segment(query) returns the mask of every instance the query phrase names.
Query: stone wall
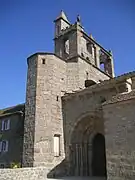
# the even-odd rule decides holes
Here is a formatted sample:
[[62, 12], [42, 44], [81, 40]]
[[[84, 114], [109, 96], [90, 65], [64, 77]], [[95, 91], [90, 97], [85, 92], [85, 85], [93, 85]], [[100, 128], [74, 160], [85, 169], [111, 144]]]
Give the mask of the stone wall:
[[37, 167], [35, 168], [25, 168], [9, 169], [0, 169], [0, 180], [44, 180], [46, 179], [48, 170], [43, 167]]
[[84, 83], [87, 78], [90, 80], [92, 80], [96, 82], [97, 83], [101, 82], [99, 81], [103, 81], [109, 79], [111, 79], [99, 69], [95, 67], [94, 67], [83, 59], [82, 58], [78, 58], [78, 68], [79, 74], [78, 72], [79, 78], [79, 87], [83, 87], [84, 89]]
[[106, 145], [107, 164], [108, 180], [134, 180], [135, 178], [135, 139], [134, 141], [135, 135], [135, 99], [132, 99], [124, 101], [124, 100], [126, 96], [124, 94], [122, 95], [124, 98], [121, 97], [121, 102], [119, 97], [116, 98], [117, 101], [113, 103], [107, 104], [103, 106], [105, 123]]
[[[61, 100], [62, 91], [65, 91], [66, 87], [66, 65], [65, 61], [62, 60], [53, 55], [38, 55], [37, 76], [36, 100], [35, 119], [35, 131], [34, 152], [34, 166], [45, 165], [53, 168], [54, 167], [64, 159], [64, 151], [63, 132], [63, 128]], [[60, 156], [55, 158], [54, 153], [54, 135], [60, 135]], [[45, 64], [42, 63], [43, 58], [45, 60]]]
[[[59, 58], [52, 54], [43, 53], [39, 53], [32, 56], [28, 59], [28, 71], [27, 82], [26, 105], [25, 115], [24, 132], [24, 147], [23, 166], [35, 166], [42, 165], [54, 167], [64, 159], [65, 155], [64, 151], [63, 128], [63, 117], [62, 110], [61, 97], [66, 91], [84, 88], [86, 77], [86, 70], [88, 70], [89, 76], [88, 78], [91, 78], [98, 82], [99, 79], [109, 79], [106, 75], [82, 59], [77, 58], [70, 62], [67, 62]], [[53, 140], [54, 135], [60, 135], [60, 157], [54, 157], [53, 146]]]
[[72, 90], [80, 89], [79, 88], [79, 70], [77, 60], [77, 58], [74, 58], [74, 61], [67, 62], [66, 75], [67, 75], [66, 86], [66, 90], [70, 92], [72, 92]]
[[80, 57], [76, 57], [76, 58], [67, 61], [67, 72], [66, 70], [67, 78], [67, 91], [76, 90], [80, 88], [80, 89], [84, 89], [85, 87], [85, 81], [89, 79], [95, 81], [96, 83], [100, 83], [98, 82], [110, 79], [109, 76], [108, 76], [99, 69], [91, 65], [90, 61], [86, 61], [85, 59]]
[[[106, 90], [102, 90], [99, 92], [92, 90], [92, 87], [90, 87], [80, 92], [71, 94], [66, 96], [62, 98], [63, 112], [64, 133], [65, 138], [66, 152], [66, 158], [70, 157], [69, 156], [69, 145], [71, 144], [72, 134], [73, 132], [77, 127], [79, 123], [82, 123], [82, 126], [81, 126], [84, 131], [85, 129], [86, 128], [83, 129], [83, 123], [88, 126], [89, 126], [91, 123], [94, 128], [92, 129], [92, 133], [100, 133], [104, 134], [103, 118], [101, 104], [102, 104], [102, 100], [105, 98], [106, 100], [111, 98], [112, 96], [116, 94], [116, 92], [115, 88], [110, 87], [110, 89]], [[79, 132], [83, 134], [84, 133], [80, 130]], [[84, 120], [87, 119], [86, 121]], [[87, 121], [88, 119], [88, 123]]]
[[34, 142], [35, 124], [35, 116], [36, 98], [36, 90], [37, 84], [36, 86], [37, 76], [37, 56], [34, 56], [29, 59], [28, 58], [28, 63], [27, 80], [26, 98], [25, 108], [25, 112], [24, 129], [24, 136], [23, 153], [23, 167], [29, 167], [33, 166], [34, 154]]

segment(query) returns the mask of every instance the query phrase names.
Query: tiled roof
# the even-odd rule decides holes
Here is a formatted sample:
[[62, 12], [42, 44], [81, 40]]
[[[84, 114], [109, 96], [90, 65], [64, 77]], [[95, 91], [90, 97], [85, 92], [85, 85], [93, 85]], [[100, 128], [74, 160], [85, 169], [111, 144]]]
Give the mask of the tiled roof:
[[104, 105], [102, 106], [115, 103], [128, 100], [133, 99], [135, 98], [135, 90], [132, 90], [134, 91], [124, 93], [118, 94], [115, 96], [114, 96], [109, 100], [102, 104]]
[[25, 104], [18, 104], [18, 105], [6, 108], [0, 110], [0, 117], [3, 116], [12, 114], [22, 112], [24, 112], [25, 108]]

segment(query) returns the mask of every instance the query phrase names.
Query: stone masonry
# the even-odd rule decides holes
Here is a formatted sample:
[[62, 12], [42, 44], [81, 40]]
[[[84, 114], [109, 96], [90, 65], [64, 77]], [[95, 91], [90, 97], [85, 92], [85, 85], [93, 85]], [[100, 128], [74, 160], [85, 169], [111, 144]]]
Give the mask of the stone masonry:
[[27, 84], [25, 110], [23, 151], [22, 163], [23, 169], [8, 170], [0, 171], [2, 179], [13, 179], [8, 176], [14, 177], [14, 173], [18, 179], [43, 179], [49, 177], [76, 176], [87, 176], [91, 177], [95, 176], [102, 177], [109, 180], [135, 180], [135, 147], [134, 143], [135, 129], [134, 115], [135, 83], [135, 71], [115, 77], [112, 52], [104, 49], [100, 44], [96, 42], [92, 36], [87, 35], [81, 23], [80, 15], [78, 16], [74, 24], [71, 24], [63, 11], [55, 20], [55, 33], [54, 42], [55, 46], [54, 53], [37, 52], [27, 58], [28, 69], [27, 76]]
[[[118, 113], [115, 109], [117, 106], [117, 104], [113, 105], [109, 105], [107, 104], [103, 106], [104, 102], [108, 102], [112, 100], [111, 99], [116, 97], [116, 101], [118, 101], [117, 98], [118, 95], [124, 96], [125, 93], [128, 94], [128, 91], [126, 83], [128, 78], [135, 76], [133, 72], [132, 74], [127, 74], [111, 80], [107, 80], [99, 84], [94, 85], [89, 87], [82, 91], [78, 91], [74, 93], [65, 95], [67, 96], [62, 97], [63, 114], [64, 130], [66, 153], [66, 159], [68, 163], [70, 169], [70, 151], [69, 147], [73, 142], [80, 143], [83, 136], [86, 128], [89, 128], [89, 133], [91, 134], [89, 140], [91, 149], [90, 150], [90, 160], [92, 164], [92, 140], [95, 134], [99, 133], [104, 135], [106, 140], [106, 149], [108, 154], [107, 157], [107, 165], [108, 177], [112, 178], [109, 174], [114, 173], [114, 177], [111, 180], [115, 177], [119, 180], [119, 177], [116, 173], [115, 169], [110, 170], [108, 166], [111, 162], [111, 156], [113, 157], [116, 152], [115, 148], [113, 152], [113, 136], [116, 136], [116, 139], [119, 139], [120, 137], [115, 131], [118, 124], [120, 125], [119, 129], [120, 128], [122, 132], [122, 128], [119, 121], [115, 116], [118, 115], [118, 118], [124, 114], [118, 109]], [[133, 171], [134, 167], [133, 162], [129, 161], [131, 168], [131, 172], [128, 171], [128, 169], [123, 172], [123, 178], [126, 173], [131, 173], [130, 178], [135, 176]], [[131, 102], [129, 108], [132, 112], [132, 114], [128, 112], [124, 112], [126, 117], [124, 127], [126, 127], [126, 121], [129, 117], [128, 116], [129, 113], [131, 117], [134, 117], [133, 114], [134, 113], [132, 106], [134, 107]], [[129, 142], [128, 148], [131, 150], [129, 152], [127, 149], [127, 153], [135, 152]], [[124, 144], [119, 144], [122, 149], [126, 149]], [[124, 140], [126, 138], [126, 134], [120, 134]], [[116, 155], [116, 160], [120, 163], [119, 159], [120, 157]], [[133, 130], [130, 135], [133, 138]], [[134, 139], [130, 139], [132, 140], [128, 141], [132, 143]], [[114, 126], [114, 121], [116, 121], [116, 126]], [[80, 167], [79, 171], [84, 171], [80, 168], [84, 167]], [[132, 125], [135, 123], [131, 120]], [[92, 168], [90, 172], [92, 176]], [[105, 122], [105, 128], [104, 128], [104, 120]], [[119, 103], [117, 107], [120, 107]], [[124, 103], [124, 98], [122, 102]], [[82, 158], [84, 159], [84, 154]], [[118, 168], [118, 164], [116, 162], [117, 166]], [[134, 126], [131, 127], [134, 129]], [[120, 150], [120, 147], [117, 148]], [[121, 107], [124, 108], [126, 107]], [[79, 174], [82, 175], [84, 174]]]
[[[39, 166], [43, 166], [52, 171], [52, 176], [60, 174], [69, 175], [72, 173], [75, 175], [87, 175], [92, 176], [94, 172], [94, 165], [98, 170], [100, 175], [100, 167], [93, 160], [93, 140], [97, 133], [106, 140], [110, 139], [106, 135], [104, 124], [104, 113], [107, 113], [102, 107], [102, 103], [111, 99], [119, 93], [128, 92], [132, 90], [134, 83], [134, 74], [128, 74], [114, 79], [114, 70], [112, 53], [106, 50], [94, 40], [92, 36], [88, 36], [83, 29], [80, 18], [78, 17], [75, 24], [71, 25], [63, 11], [55, 21], [55, 36], [54, 40], [55, 44], [55, 54], [51, 53], [37, 53], [30, 56], [27, 60], [28, 64], [27, 87], [25, 111], [24, 134], [23, 167]], [[60, 136], [60, 155], [56, 157], [54, 155], [54, 136]], [[86, 156], [86, 162], [81, 158], [85, 155], [76, 155], [80, 152], [85, 151], [83, 143], [89, 146], [89, 150], [87, 151], [89, 158]], [[110, 161], [107, 154], [107, 159], [104, 156], [104, 164], [107, 160], [107, 173], [109, 178], [111, 178], [109, 168]], [[85, 89], [85, 82], [94, 84], [96, 84]], [[108, 140], [107, 143], [106, 141], [107, 153], [112, 153], [109, 148]], [[104, 69], [99, 68], [102, 63], [104, 65]], [[80, 150], [75, 148], [74, 143], [80, 148]], [[73, 161], [73, 156], [78, 159], [71, 163]], [[90, 167], [85, 167], [87, 162]], [[94, 163], [93, 167], [90, 165]], [[107, 117], [110, 123], [109, 117]]]
[[134, 121], [135, 113], [135, 93], [133, 90], [132, 92], [124, 94], [118, 96], [117, 95], [115, 99], [110, 100], [104, 104], [103, 108], [104, 112], [105, 125], [106, 141], [106, 151], [108, 176], [108, 180], [134, 180], [135, 178], [135, 146], [134, 142], [135, 132], [135, 119]]
[[[25, 111], [24, 134], [23, 166], [26, 167], [37, 166], [41, 165], [53, 168], [65, 158], [64, 144], [63, 133], [63, 121], [62, 106], [61, 97], [67, 92], [71, 92], [78, 89], [85, 89], [85, 80], [90, 79], [96, 83], [98, 83], [102, 80], [109, 79], [112, 75], [107, 74], [101, 70], [96, 65], [99, 58], [96, 53], [96, 51], [94, 51], [93, 57], [89, 55], [89, 59], [84, 58], [80, 51], [81, 47], [87, 46], [86, 42], [93, 43], [97, 47], [97, 43], [93, 40], [91, 41], [90, 37], [86, 37], [80, 23], [78, 21], [73, 25], [69, 25], [62, 12], [61, 16], [56, 19], [55, 24], [57, 31], [60, 29], [58, 28], [63, 28], [59, 33], [57, 32], [55, 38], [55, 54], [51, 53], [37, 53], [33, 55], [28, 58], [28, 65], [27, 86]], [[60, 142], [61, 152], [59, 157], [54, 157], [53, 148], [53, 138], [56, 134], [60, 136]], [[69, 52], [65, 52], [67, 48], [61, 45], [68, 39], [69, 41]], [[111, 58], [111, 54], [105, 50], [101, 46], [97, 48], [102, 50], [106, 55], [106, 57]], [[86, 47], [84, 51], [86, 51]]]

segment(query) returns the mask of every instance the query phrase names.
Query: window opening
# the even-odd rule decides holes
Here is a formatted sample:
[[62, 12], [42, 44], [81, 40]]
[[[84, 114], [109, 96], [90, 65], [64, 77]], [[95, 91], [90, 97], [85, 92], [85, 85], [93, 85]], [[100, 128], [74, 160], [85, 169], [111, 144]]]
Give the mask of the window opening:
[[66, 41], [65, 39], [64, 46], [64, 50], [66, 54], [69, 54], [69, 39], [67, 39]]
[[7, 152], [8, 150], [8, 141], [0, 141], [0, 152]]
[[7, 130], [11, 129], [10, 128], [10, 119], [4, 119], [6, 120], [2, 120], [2, 125], [1, 129], [2, 131]]
[[44, 59], [42, 59], [42, 64], [45, 64], [46, 62], [46, 60]]
[[54, 156], [56, 157], [60, 156], [60, 135], [54, 135]]

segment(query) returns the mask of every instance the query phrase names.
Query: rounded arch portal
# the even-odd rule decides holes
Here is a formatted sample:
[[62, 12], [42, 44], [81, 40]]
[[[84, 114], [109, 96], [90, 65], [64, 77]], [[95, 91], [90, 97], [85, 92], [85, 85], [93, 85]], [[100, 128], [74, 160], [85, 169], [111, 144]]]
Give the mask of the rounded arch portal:
[[[102, 147], [102, 154], [100, 158], [101, 159], [105, 154], [105, 142], [102, 133], [104, 132], [103, 125], [103, 121], [95, 116], [92, 116], [88, 115], [90, 116], [85, 116], [77, 122], [76, 126], [75, 126], [71, 136], [70, 142], [69, 153], [70, 169], [70, 173], [71, 175], [80, 176], [92, 176], [94, 175], [99, 176], [101, 173], [103, 176], [106, 175], [105, 172], [100, 173], [99, 170], [97, 174], [95, 173], [96, 169], [96, 168], [100, 168], [101, 172], [102, 170], [101, 168], [96, 166], [98, 163], [98, 162], [96, 158], [97, 148], [100, 149], [99, 146], [100, 146], [104, 147], [103, 149]], [[104, 165], [104, 161], [106, 164], [106, 162], [103, 158], [103, 167]], [[99, 132], [98, 134], [96, 133]]]

